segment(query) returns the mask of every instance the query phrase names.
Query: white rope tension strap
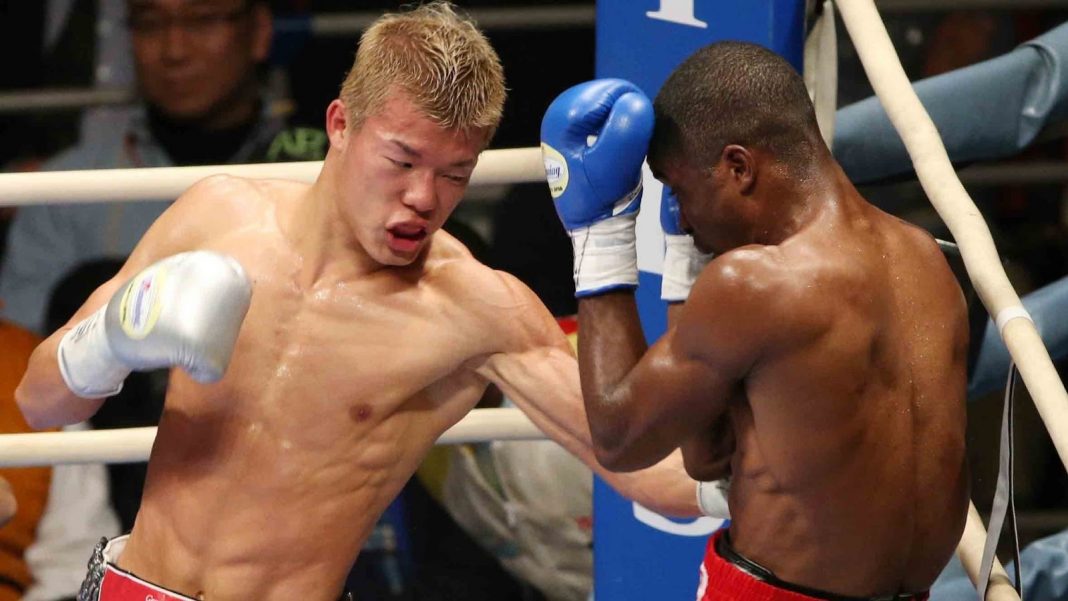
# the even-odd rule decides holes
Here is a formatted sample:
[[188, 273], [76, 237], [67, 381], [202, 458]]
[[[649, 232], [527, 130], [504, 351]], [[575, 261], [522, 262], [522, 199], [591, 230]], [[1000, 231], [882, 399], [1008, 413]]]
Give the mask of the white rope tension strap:
[[[1002, 335], [1040, 412], [1063, 462], [1068, 466], [1068, 395], [1032, 322], [1014, 310], [1022, 305], [1003, 269], [987, 225], [955, 173], [933, 123], [920, 102], [903, 70], [889, 36], [872, 0], [840, 0], [838, 6], [844, 22], [875, 91], [910, 154], [918, 177], [933, 205], [953, 235], [977, 292], [990, 314], [999, 317]], [[958, 553], [977, 590], [986, 590], [986, 599], [1020, 599], [1015, 591], [1008, 587], [980, 583], [979, 570], [985, 534], [981, 521], [972, 507]], [[993, 575], [1000, 577], [1005, 571], [996, 564]]]
[[[970, 503], [965, 528], [957, 552], [963, 567], [978, 591], [982, 589], [979, 584], [985, 541], [987, 533], [979, 514], [973, 503]], [[994, 556], [991, 568], [988, 587], [984, 598], [988, 601], [1019, 601], [1020, 599], [1000, 562]]]
[[[198, 180], [212, 175], [225, 174], [251, 178], [275, 178], [314, 182], [323, 166], [321, 161], [302, 162], [150, 168], [62, 171], [0, 174], [0, 206], [36, 204], [173, 200]], [[470, 182], [472, 186], [508, 184], [530, 182], [544, 182], [544, 170], [539, 147], [486, 150], [480, 156]]]
[[[0, 435], [0, 467], [26, 467], [62, 464], [104, 463], [125, 463], [147, 461], [157, 431], [155, 427], [121, 429], [17, 434]], [[547, 437], [518, 409], [481, 409], [471, 411], [466, 417], [445, 432], [438, 440], [437, 444], [455, 444], [496, 440], [541, 440]]]

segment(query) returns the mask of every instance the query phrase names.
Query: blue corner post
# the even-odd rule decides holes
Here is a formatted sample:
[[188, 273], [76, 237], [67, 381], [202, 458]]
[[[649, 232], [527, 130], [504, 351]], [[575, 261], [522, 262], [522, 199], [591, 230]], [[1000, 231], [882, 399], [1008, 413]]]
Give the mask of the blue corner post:
[[[676, 65], [702, 46], [721, 40], [740, 40], [761, 44], [781, 54], [800, 70], [804, 36], [805, 0], [614, 0], [597, 2], [596, 33], [596, 77], [619, 77], [633, 81], [653, 98]], [[708, 518], [681, 520], [665, 518], [621, 497], [599, 480], [595, 484], [594, 507], [595, 598], [606, 600], [693, 600], [698, 584], [698, 570], [708, 535], [724, 523]], [[659, 299], [663, 245], [657, 218], [662, 187], [646, 173], [646, 183], [638, 229], [640, 283], [637, 300], [645, 334], [651, 342], [665, 330], [665, 306]]]

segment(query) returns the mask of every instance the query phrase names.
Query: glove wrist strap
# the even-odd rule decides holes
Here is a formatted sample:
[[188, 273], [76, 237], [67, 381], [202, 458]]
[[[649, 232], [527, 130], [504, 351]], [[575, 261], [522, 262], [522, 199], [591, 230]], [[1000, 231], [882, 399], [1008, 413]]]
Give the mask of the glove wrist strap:
[[661, 299], [668, 302], [678, 302], [685, 301], [693, 284], [707, 263], [713, 258], [714, 254], [701, 252], [695, 247], [692, 237], [688, 235], [673, 235], [669, 234], [665, 236], [666, 243], [661, 293]]
[[589, 226], [570, 231], [574, 253], [574, 277], [577, 297], [591, 296], [612, 290], [637, 288], [638, 282], [638, 273], [636, 257], [636, 244], [635, 223], [637, 215], [636, 211], [606, 219]]
[[101, 398], [116, 395], [122, 388], [123, 382], [130, 372], [116, 357], [108, 344], [104, 324], [107, 304], [65, 334], [59, 343], [57, 357], [59, 370], [68, 388], [77, 396], [89, 399]]
[[727, 478], [710, 482], [699, 482], [697, 486], [697, 504], [702, 513], [707, 516], [720, 519], [730, 519], [730, 514], [727, 497], [730, 484]]

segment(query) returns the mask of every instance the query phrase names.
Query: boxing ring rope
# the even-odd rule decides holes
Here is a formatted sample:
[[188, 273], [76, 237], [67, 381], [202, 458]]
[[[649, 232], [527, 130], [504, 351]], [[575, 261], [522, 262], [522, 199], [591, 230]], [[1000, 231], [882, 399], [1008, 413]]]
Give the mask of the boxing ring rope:
[[[1004, 271], [987, 225], [955, 173], [935, 126], [916, 95], [901, 65], [883, 22], [872, 0], [839, 0], [838, 7], [869, 79], [888, 116], [906, 146], [921, 184], [935, 209], [953, 234], [976, 292], [992, 316], [1050, 434], [1062, 462], [1068, 467], [1068, 419], [1065, 415], [1068, 396], [1036, 329]], [[983, 525], [973, 504], [969, 509], [968, 522], [957, 552], [969, 576], [981, 592], [984, 585], [977, 584], [985, 536]], [[1020, 599], [1002, 577], [1005, 572], [997, 565], [985, 598], [992, 599]]]
[[[14, 434], [0, 435], [0, 467], [31, 467], [64, 464], [143, 462], [148, 459], [157, 431], [156, 426], [122, 429]], [[519, 409], [473, 409], [459, 422], [450, 428], [437, 440], [437, 444], [457, 444], [495, 440], [542, 440], [548, 438]]]
[[[212, 175], [225, 174], [251, 178], [278, 178], [312, 183], [321, 171], [322, 161], [151, 168], [84, 170], [0, 174], [0, 206], [70, 203], [137, 201], [172, 201], [196, 181]], [[531, 182], [544, 182], [544, 170], [539, 147], [489, 150], [482, 152], [469, 184], [477, 186]]]

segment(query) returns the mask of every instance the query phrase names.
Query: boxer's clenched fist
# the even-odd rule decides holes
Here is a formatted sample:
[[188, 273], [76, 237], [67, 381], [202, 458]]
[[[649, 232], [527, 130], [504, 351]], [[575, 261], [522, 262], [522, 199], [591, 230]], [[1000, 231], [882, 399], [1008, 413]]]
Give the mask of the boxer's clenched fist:
[[227, 256], [205, 250], [178, 254], [155, 263], [132, 278], [114, 294], [107, 304], [67, 333], [60, 342], [58, 356], [61, 373], [70, 391], [87, 399], [116, 395], [130, 371], [175, 366], [184, 368], [194, 380], [204, 383], [218, 381], [225, 372], [242, 322], [250, 304], [251, 285], [239, 263]]

